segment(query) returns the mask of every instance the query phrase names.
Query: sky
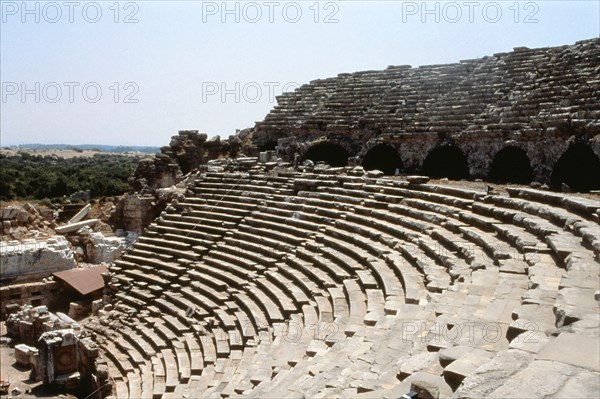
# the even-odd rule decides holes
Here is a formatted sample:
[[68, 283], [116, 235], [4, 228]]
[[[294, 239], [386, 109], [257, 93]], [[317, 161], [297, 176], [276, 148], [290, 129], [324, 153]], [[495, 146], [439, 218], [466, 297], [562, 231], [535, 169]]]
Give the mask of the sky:
[[421, 65], [449, 63], [510, 51], [515, 47], [525, 46], [531, 48], [565, 45], [600, 36], [600, 2], [596, 0], [546, 1], [350, 1], [49, 1], [10, 1], [0, 0], [0, 79], [1, 83], [0, 146], [33, 143], [55, 144], [166, 145], [178, 130], [196, 130], [224, 138], [263, 119], [276, 104], [276, 96], [315, 79], [331, 77], [344, 72], [383, 69], [390, 65]]

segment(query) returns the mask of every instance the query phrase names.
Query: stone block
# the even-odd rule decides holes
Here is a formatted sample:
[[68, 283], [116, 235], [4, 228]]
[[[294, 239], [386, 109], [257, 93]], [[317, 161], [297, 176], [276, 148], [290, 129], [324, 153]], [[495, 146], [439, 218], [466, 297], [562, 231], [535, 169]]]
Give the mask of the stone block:
[[584, 336], [566, 332], [560, 334], [557, 338], [548, 343], [540, 352], [537, 356], [538, 359], [550, 360], [569, 364], [597, 372], [600, 372], [600, 338]]

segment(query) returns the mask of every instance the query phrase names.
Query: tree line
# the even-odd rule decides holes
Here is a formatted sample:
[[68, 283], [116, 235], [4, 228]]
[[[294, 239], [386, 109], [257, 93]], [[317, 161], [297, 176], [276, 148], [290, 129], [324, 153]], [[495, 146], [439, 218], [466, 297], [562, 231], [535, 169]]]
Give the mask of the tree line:
[[89, 191], [92, 198], [120, 195], [128, 190], [127, 180], [136, 167], [141, 157], [137, 157], [109, 154], [96, 154], [92, 157], [61, 158], [54, 156], [33, 155], [28, 153], [21, 153], [15, 156], [0, 155], [0, 200], [27, 199], [43, 200], [48, 199], [58, 201], [64, 197], [80, 191]]

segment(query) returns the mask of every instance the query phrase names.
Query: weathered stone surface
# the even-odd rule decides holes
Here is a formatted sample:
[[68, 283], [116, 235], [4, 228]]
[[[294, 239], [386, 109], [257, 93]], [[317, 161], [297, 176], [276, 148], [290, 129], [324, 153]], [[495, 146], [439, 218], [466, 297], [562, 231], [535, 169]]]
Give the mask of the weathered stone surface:
[[472, 347], [464, 346], [456, 346], [441, 350], [440, 349], [439, 356], [440, 362], [444, 367], [461, 357], [472, 351], [473, 349]]
[[133, 190], [138, 191], [169, 187], [178, 183], [182, 178], [182, 173], [178, 164], [171, 158], [167, 155], [158, 153], [154, 159], [142, 160], [138, 165], [135, 172], [129, 179], [130, 186]]
[[416, 184], [423, 184], [427, 183], [430, 179], [429, 177], [425, 176], [418, 176], [412, 175], [414, 176], [407, 176], [406, 178], [409, 183]]
[[16, 242], [0, 243], [0, 273], [3, 279], [8, 278], [42, 278], [49, 275], [53, 272], [70, 269], [76, 267], [75, 260], [68, 241], [63, 236], [57, 236], [44, 241], [32, 241], [20, 243]]
[[2, 220], [7, 220], [9, 221], [16, 218], [19, 212], [19, 208], [17, 207], [7, 207], [2, 209]]
[[553, 397], [558, 398], [597, 398], [600, 391], [600, 379], [598, 373], [586, 370], [579, 369], [569, 378]]
[[444, 376], [449, 383], [455, 388], [457, 387], [464, 378], [472, 373], [480, 366], [488, 361], [495, 354], [490, 352], [479, 349], [474, 349], [468, 352], [444, 368]]
[[98, 221], [98, 219], [91, 219], [89, 220], [83, 221], [65, 225], [55, 228], [55, 231], [60, 234], [68, 233], [77, 231], [78, 230], [83, 227], [95, 225]]
[[595, 338], [564, 332], [545, 346], [543, 350], [536, 357], [542, 359], [556, 361], [565, 363], [597, 372], [600, 371], [600, 338]]
[[120, 237], [106, 237], [101, 233], [92, 233], [89, 234], [89, 238], [86, 242], [86, 251], [87, 261], [92, 264], [109, 263], [119, 258], [125, 249], [125, 239]]
[[52, 232], [50, 228], [54, 226], [54, 211], [46, 206], [40, 205], [35, 206], [29, 203], [1, 208], [0, 209], [0, 232], [3, 241], [33, 239], [48, 237]]
[[417, 393], [419, 398], [428, 399], [436, 399], [449, 398], [452, 394], [452, 390], [441, 376], [431, 374], [423, 372], [417, 372], [408, 378], [407, 381], [411, 383], [410, 390]]
[[600, 313], [591, 313], [586, 315], [581, 319], [569, 325], [566, 330], [563, 327], [563, 330], [568, 331], [578, 335], [585, 335], [594, 338], [600, 338]]
[[405, 377], [410, 375], [418, 371], [422, 371], [431, 373], [436, 374], [441, 371], [441, 367], [438, 361], [438, 354], [434, 352], [431, 353], [425, 352], [424, 353], [420, 353], [410, 357], [407, 361], [402, 362], [400, 369], [401, 376]]
[[68, 224], [72, 224], [78, 222], [84, 218], [90, 212], [91, 208], [91, 204], [88, 204], [85, 206], [75, 215], [66, 223]]
[[511, 341], [510, 348], [513, 349], [518, 349], [532, 353], [537, 353], [541, 351], [551, 340], [546, 336], [545, 332], [539, 331], [526, 331], [521, 334]]
[[[189, 392], [190, 396], [313, 397], [400, 397], [413, 388], [424, 397], [455, 397], [478, 398], [495, 396], [520, 397], [518, 387], [533, 398], [576, 392], [593, 393], [591, 377], [599, 375], [582, 356], [585, 347], [598, 343], [598, 328], [594, 326], [597, 306], [591, 287], [599, 270], [591, 257], [592, 249], [574, 230], [563, 229], [539, 214], [545, 203], [480, 192], [452, 185], [414, 185], [398, 179], [368, 177], [362, 167], [327, 168], [318, 163], [310, 172], [259, 163], [253, 158], [211, 160], [175, 187], [145, 192], [150, 208], [163, 190], [174, 190], [178, 196], [170, 201], [125, 257], [111, 265], [103, 300], [115, 306], [102, 308], [89, 324], [106, 345], [101, 352], [110, 352], [114, 342], [124, 364], [109, 367], [126, 390], [129, 379], [129, 370], [151, 368], [160, 389]], [[500, 247], [511, 257], [470, 269], [469, 255]], [[564, 234], [575, 252], [562, 259], [543, 243], [547, 234]], [[540, 242], [539, 262], [523, 262], [523, 247]], [[578, 346], [562, 340], [564, 334], [589, 338]], [[196, 355], [190, 377], [182, 348]], [[568, 309], [561, 325], [555, 325], [555, 309]], [[528, 379], [544, 379], [546, 372], [553, 381], [528, 387]], [[139, 345], [128, 342], [132, 332]], [[180, 333], [189, 334], [184, 346]], [[562, 348], [558, 352], [547, 351], [551, 346]], [[559, 358], [573, 347], [572, 354]]]
[[453, 395], [453, 398], [471, 398], [475, 399], [487, 397], [506, 382], [512, 376], [527, 366], [533, 359], [532, 355], [518, 350], [510, 350], [501, 352], [487, 362], [478, 367], [476, 371], [465, 378], [460, 386]]
[[598, 305], [594, 298], [594, 288], [569, 287], [560, 290], [554, 307], [554, 311], [556, 318], [558, 327], [581, 319], [586, 315], [598, 312]]
[[[518, 373], [505, 381], [505, 382], [486, 397], [491, 398], [505, 398], [516, 397], [530, 398], [561, 397], [556, 394], [566, 387], [567, 382], [576, 374], [577, 368], [563, 363], [551, 361], [534, 361]], [[580, 394], [586, 393], [587, 389], [583, 389]], [[573, 385], [579, 385], [575, 381]]]

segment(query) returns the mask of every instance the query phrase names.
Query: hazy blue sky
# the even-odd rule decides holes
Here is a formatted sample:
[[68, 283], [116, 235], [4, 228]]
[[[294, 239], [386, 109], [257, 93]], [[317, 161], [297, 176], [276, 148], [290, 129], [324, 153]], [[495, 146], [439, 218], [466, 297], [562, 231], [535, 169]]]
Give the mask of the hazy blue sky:
[[179, 129], [194, 129], [225, 137], [262, 119], [276, 103], [272, 95], [318, 78], [330, 77], [342, 72], [384, 68], [390, 65], [418, 65], [446, 63], [508, 51], [517, 46], [542, 47], [568, 44], [600, 36], [600, 10], [598, 1], [415, 1], [215, 1], [120, 1], [24, 2], [1, 0], [0, 70], [2, 86], [1, 119], [1, 144], [37, 143], [166, 145]]

